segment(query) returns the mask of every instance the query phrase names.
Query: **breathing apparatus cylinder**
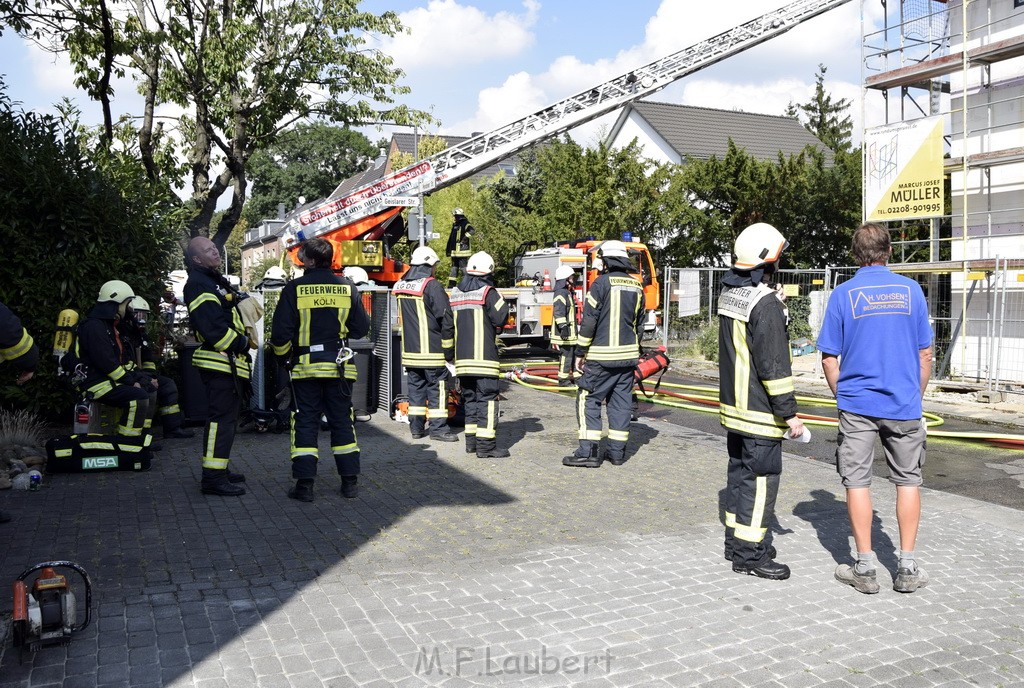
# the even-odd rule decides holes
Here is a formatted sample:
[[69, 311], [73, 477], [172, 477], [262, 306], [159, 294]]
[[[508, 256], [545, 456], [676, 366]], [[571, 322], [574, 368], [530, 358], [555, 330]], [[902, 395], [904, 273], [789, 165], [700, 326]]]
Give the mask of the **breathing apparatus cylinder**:
[[70, 309], [64, 309], [59, 314], [56, 323], [56, 328], [54, 337], [53, 354], [58, 360], [68, 353], [73, 343], [72, 328], [79, 322], [79, 316], [76, 310]]

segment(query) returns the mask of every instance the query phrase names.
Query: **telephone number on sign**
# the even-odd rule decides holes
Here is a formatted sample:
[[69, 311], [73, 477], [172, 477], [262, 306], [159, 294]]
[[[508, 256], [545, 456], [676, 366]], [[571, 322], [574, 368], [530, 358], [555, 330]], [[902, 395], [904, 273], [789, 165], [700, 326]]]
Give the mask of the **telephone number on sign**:
[[937, 203], [931, 204], [918, 204], [912, 205], [908, 204], [897, 206], [892, 206], [881, 210], [882, 214], [928, 213], [932, 212], [937, 213], [941, 213], [941, 204]]

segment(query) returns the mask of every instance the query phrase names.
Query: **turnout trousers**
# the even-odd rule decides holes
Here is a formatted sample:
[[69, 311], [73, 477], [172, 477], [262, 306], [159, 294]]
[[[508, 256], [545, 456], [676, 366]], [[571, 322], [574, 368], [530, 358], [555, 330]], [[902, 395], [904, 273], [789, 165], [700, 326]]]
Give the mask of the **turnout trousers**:
[[631, 416], [634, 367], [608, 367], [596, 362], [586, 361], [584, 373], [577, 381], [578, 386], [576, 412], [579, 430], [579, 456], [589, 456], [598, 448], [602, 437], [601, 406], [606, 403], [608, 419], [607, 459], [616, 461], [624, 459], [628, 439]]
[[248, 382], [236, 380], [232, 374], [201, 370], [200, 374], [207, 391], [208, 409], [208, 420], [204, 431], [202, 467], [206, 469], [219, 470], [227, 470], [241, 406], [241, 386]]
[[321, 416], [326, 416], [331, 438], [331, 448], [339, 475], [344, 477], [357, 476], [360, 472], [360, 453], [355, 433], [351, 398], [352, 382], [342, 378], [309, 378], [292, 381], [296, 407], [292, 415], [291, 434], [291, 448], [292, 478], [297, 479], [313, 479], [317, 476], [318, 453], [318, 439]]
[[736, 564], [752, 568], [768, 560], [768, 550], [771, 545], [772, 537], [769, 526], [774, 514], [782, 467], [782, 440], [759, 437], [750, 437], [729, 431], [727, 441], [729, 455], [725, 509], [725, 551], [732, 554], [732, 561]]
[[559, 382], [568, 381], [572, 379], [573, 369], [577, 346], [575, 345], [567, 345], [559, 344], [560, 361], [557, 376]]
[[448, 376], [447, 368], [407, 368], [410, 430], [415, 435], [426, 433], [440, 434], [445, 432], [448, 418], [445, 380]]
[[149, 394], [147, 390], [131, 385], [118, 385], [104, 395], [94, 398], [94, 400], [106, 405], [121, 408], [117, 431], [117, 435], [128, 438], [140, 438], [148, 427], [147, 422], [149, 415]]
[[157, 377], [159, 386], [157, 392], [156, 413], [159, 417], [165, 433], [172, 432], [181, 428], [183, 421], [181, 412], [178, 402], [179, 394], [175, 381], [168, 377], [161, 375]]
[[468, 443], [474, 437], [476, 450], [481, 453], [493, 450], [496, 446], [496, 432], [499, 413], [499, 405], [497, 399], [499, 392], [499, 383], [498, 378], [462, 375], [459, 379], [465, 405], [466, 424], [464, 432]]

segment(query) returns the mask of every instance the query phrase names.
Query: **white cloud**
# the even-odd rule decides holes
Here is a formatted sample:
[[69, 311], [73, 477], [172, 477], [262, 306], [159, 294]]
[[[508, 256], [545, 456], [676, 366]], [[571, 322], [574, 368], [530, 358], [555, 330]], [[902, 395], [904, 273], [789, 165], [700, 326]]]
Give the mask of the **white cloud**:
[[[852, 100], [851, 114], [859, 127], [860, 33], [859, 2], [853, 0], [753, 49], [726, 60], [705, 72], [694, 73], [653, 99], [726, 109], [737, 109], [781, 115], [789, 102], [806, 102], [812, 93], [818, 62], [828, 66], [826, 87], [835, 98], [846, 97]], [[474, 115], [446, 128], [453, 132], [490, 130], [642, 65], [659, 59], [753, 19], [772, 8], [750, 0], [709, 3], [663, 1], [655, 15], [647, 23], [643, 43], [620, 50], [616, 55], [588, 64], [568, 54], [556, 58], [545, 71], [535, 74], [520, 72], [505, 80], [501, 85], [481, 91]], [[584, 129], [584, 136], [593, 137], [594, 126]], [[780, 8], [784, 3], [777, 0], [770, 5]]]
[[395, 59], [396, 64], [405, 66], [406, 70], [473, 65], [520, 54], [534, 43], [534, 36], [531, 30], [536, 21], [540, 6], [537, 0], [524, 0], [522, 14], [503, 11], [490, 15], [473, 6], [461, 5], [455, 0], [431, 0], [425, 8], [417, 8], [400, 14], [400, 20], [408, 31], [382, 41], [382, 50]]

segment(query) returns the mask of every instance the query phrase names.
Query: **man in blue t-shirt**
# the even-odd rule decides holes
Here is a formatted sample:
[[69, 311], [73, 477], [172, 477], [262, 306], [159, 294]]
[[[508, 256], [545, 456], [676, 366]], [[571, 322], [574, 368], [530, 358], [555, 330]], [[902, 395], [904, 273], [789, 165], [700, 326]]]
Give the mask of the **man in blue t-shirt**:
[[915, 281], [892, 273], [886, 266], [892, 250], [887, 228], [867, 222], [854, 231], [852, 252], [860, 267], [852, 279], [838, 286], [830, 296], [817, 346], [822, 353], [822, 368], [839, 408], [839, 430], [836, 455], [837, 468], [846, 491], [849, 517], [858, 554], [855, 566], [839, 565], [834, 577], [864, 593], [879, 592], [871, 540], [873, 509], [870, 490], [876, 436], [881, 439], [890, 472], [890, 480], [897, 486], [896, 509], [901, 549], [894, 591], [913, 592], [927, 583], [927, 575], [916, 563], [914, 550], [920, 518], [921, 467], [924, 463], [926, 430], [922, 421], [922, 396], [930, 377], [932, 357], [932, 334], [923, 292]]

